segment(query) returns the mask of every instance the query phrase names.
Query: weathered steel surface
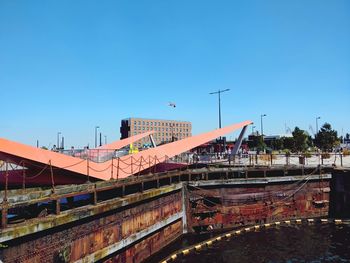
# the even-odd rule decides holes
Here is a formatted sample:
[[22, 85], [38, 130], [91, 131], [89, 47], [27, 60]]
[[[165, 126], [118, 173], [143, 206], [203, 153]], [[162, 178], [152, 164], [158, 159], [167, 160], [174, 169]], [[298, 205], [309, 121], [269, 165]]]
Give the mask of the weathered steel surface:
[[[249, 178], [245, 174], [237, 173], [237, 169], [214, 169], [163, 174], [159, 178], [146, 176], [144, 182], [130, 179], [124, 184], [136, 189], [133, 193], [122, 197], [116, 197], [81, 207], [75, 208], [42, 218], [31, 219], [19, 224], [2, 229], [0, 236], [0, 242], [7, 247], [0, 251], [0, 259], [6, 262], [38, 262], [69, 261], [88, 262], [108, 258], [110, 262], [140, 262], [178, 237], [188, 229], [203, 230], [238, 226], [244, 224], [252, 224], [286, 218], [324, 216], [328, 213], [329, 187], [330, 174], [314, 174], [305, 176], [287, 176], [282, 169], [269, 178]], [[81, 191], [84, 193], [98, 189], [102, 191], [115, 191], [117, 182], [97, 183], [93, 190], [89, 185], [80, 187], [73, 186], [66, 188], [57, 189], [56, 197], [60, 198], [71, 194], [68, 189], [72, 189], [73, 193]], [[31, 204], [49, 197], [55, 197], [45, 191], [46, 195], [37, 190], [30, 192], [31, 198], [14, 200], [10, 205]], [[133, 186], [152, 182], [151, 187], [159, 187], [160, 180], [165, 184], [178, 183], [140, 192], [140, 188]]]
[[80, 224], [64, 229], [57, 230], [52, 233], [44, 233], [39, 237], [33, 237], [29, 240], [17, 239], [3, 244], [9, 246], [0, 252], [0, 258], [5, 262], [53, 262], [54, 260], [71, 261], [76, 261], [115, 243], [123, 240], [128, 237], [145, 229], [173, 215], [182, 211], [182, 196], [180, 191], [139, 205], [131, 208], [127, 208], [119, 212], [117, 211], [110, 215], [106, 215], [100, 218], [94, 219], [87, 222], [82, 221]]
[[117, 198], [104, 202], [99, 203], [95, 205], [91, 205], [63, 212], [58, 215], [51, 215], [43, 218], [39, 218], [27, 221], [18, 225], [4, 229], [0, 233], [0, 242], [4, 242], [16, 238], [46, 230], [69, 223], [72, 223], [79, 220], [93, 216], [96, 216], [102, 213], [112, 211], [110, 210], [121, 208], [139, 202], [165, 194], [181, 189], [182, 185], [180, 184], [168, 186], [166, 186], [159, 189], [153, 189], [141, 193], [129, 195], [123, 198]]
[[156, 252], [157, 252], [176, 239], [183, 234], [182, 222], [179, 221], [169, 226], [164, 228], [155, 234], [143, 240], [139, 243], [132, 247], [131, 247], [124, 251], [106, 260], [106, 263], [130, 263], [141, 262], [143, 261]]
[[[295, 184], [289, 184], [249, 185], [238, 187], [220, 187], [207, 189], [193, 188], [189, 187], [189, 192], [192, 208], [191, 215], [191, 226], [196, 229], [201, 230], [216, 228], [228, 228], [243, 225], [267, 222], [288, 218], [301, 217], [309, 217], [326, 216], [328, 212], [329, 190], [329, 181], [308, 181]], [[303, 187], [300, 186], [305, 183]]]

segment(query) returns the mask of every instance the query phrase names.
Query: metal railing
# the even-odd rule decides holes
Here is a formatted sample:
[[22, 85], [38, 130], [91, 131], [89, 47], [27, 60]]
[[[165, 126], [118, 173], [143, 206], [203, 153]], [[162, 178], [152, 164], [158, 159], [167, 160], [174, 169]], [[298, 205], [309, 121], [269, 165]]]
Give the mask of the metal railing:
[[169, 159], [172, 161], [187, 163], [216, 164], [247, 166], [256, 166], [260, 165], [269, 166], [283, 166], [287, 165], [300, 166], [315, 166], [320, 165], [329, 166], [350, 167], [350, 155], [345, 155], [341, 153], [324, 153], [302, 154], [295, 154], [297, 153], [289, 154], [256, 154], [246, 153], [233, 155], [221, 153], [200, 154], [190, 153], [185, 153]]

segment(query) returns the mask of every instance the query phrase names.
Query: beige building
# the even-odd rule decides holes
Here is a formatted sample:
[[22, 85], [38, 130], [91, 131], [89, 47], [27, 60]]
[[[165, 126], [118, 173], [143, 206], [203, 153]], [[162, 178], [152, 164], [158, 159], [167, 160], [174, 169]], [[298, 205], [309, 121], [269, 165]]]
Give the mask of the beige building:
[[[191, 122], [186, 121], [164, 120], [155, 119], [135, 118], [130, 118], [121, 120], [121, 126], [120, 130], [122, 139], [142, 133], [149, 131], [154, 131], [153, 138], [156, 144], [160, 144], [183, 139], [192, 136], [192, 126]], [[151, 143], [149, 137], [146, 137], [133, 144], [139, 148]]]

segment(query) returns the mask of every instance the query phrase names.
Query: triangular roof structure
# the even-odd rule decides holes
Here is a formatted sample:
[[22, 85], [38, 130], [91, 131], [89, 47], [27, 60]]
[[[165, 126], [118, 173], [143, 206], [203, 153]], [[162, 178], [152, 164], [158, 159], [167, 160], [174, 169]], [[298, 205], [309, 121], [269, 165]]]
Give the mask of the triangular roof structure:
[[[244, 127], [252, 123], [251, 121], [246, 121], [239, 123], [230, 125], [223, 128], [204, 133], [143, 151], [135, 154], [129, 155], [99, 163], [70, 156], [59, 153], [30, 146], [0, 138], [0, 159], [18, 164], [22, 163], [26, 167], [36, 167], [39, 171], [45, 167], [49, 166], [53, 168], [56, 176], [83, 176], [85, 179], [87, 175], [91, 178], [97, 180], [108, 180], [112, 177], [123, 178], [140, 172], [158, 163], [163, 162], [169, 158], [173, 157], [214, 139]], [[64, 181], [61, 177], [58, 180]]]

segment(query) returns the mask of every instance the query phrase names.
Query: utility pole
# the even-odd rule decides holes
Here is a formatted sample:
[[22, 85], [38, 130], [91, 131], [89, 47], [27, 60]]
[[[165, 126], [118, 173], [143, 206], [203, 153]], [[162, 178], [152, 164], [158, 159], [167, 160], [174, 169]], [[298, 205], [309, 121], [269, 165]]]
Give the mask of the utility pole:
[[[218, 94], [218, 103], [219, 119], [219, 130], [222, 126], [221, 125], [221, 93], [223, 93], [230, 90], [231, 89], [226, 89], [224, 90], [217, 90], [219, 91], [208, 93], [211, 95]], [[220, 152], [222, 152], [221, 147], [222, 140], [221, 135], [219, 138]], [[225, 144], [223, 141], [223, 148], [225, 148]]]
[[261, 136], [263, 136], [263, 117], [268, 116], [265, 114], [263, 114], [259, 117], [261, 117]]
[[219, 128], [221, 128], [221, 93], [225, 92], [230, 90], [231, 89], [226, 89], [224, 90], [217, 90], [219, 91], [209, 93], [210, 95], [217, 94], [218, 94], [218, 101], [219, 117]]

